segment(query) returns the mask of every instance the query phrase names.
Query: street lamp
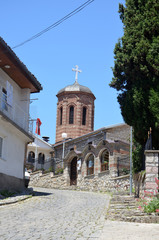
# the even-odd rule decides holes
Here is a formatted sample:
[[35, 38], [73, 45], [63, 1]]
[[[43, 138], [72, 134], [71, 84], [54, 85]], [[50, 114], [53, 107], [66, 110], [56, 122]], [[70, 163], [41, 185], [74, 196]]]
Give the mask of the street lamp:
[[64, 158], [65, 146], [65, 141], [67, 137], [67, 133], [62, 133], [63, 143], [63, 147], [62, 160], [62, 169], [63, 167], [63, 162]]

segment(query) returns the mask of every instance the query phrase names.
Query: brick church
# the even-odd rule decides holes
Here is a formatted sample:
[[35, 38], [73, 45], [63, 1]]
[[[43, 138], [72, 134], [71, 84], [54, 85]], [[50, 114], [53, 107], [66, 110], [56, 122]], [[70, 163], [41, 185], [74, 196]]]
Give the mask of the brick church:
[[84, 189], [99, 190], [106, 188], [110, 184], [110, 180], [119, 175], [119, 171], [124, 168], [129, 168], [129, 141], [130, 127], [124, 123], [106, 127], [94, 131], [94, 105], [95, 97], [91, 90], [87, 87], [83, 86], [78, 83], [78, 73], [81, 72], [76, 65], [76, 68], [71, 70], [75, 71], [76, 75], [74, 84], [65, 87], [58, 92], [57, 95], [58, 102], [57, 103], [56, 130], [56, 142], [53, 146], [54, 152], [54, 158], [56, 162], [62, 161], [61, 164], [64, 169], [64, 172], [62, 176], [61, 184], [68, 186], [73, 185], [79, 186]]

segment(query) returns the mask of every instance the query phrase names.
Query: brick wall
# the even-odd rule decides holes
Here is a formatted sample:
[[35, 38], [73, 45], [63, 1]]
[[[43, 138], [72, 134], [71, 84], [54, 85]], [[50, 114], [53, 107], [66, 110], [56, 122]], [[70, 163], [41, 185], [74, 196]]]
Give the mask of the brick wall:
[[[94, 130], [94, 102], [95, 98], [93, 94], [78, 92], [72, 92], [74, 93], [68, 92], [62, 92], [58, 97], [57, 109], [56, 124], [56, 142], [62, 141], [62, 133], [67, 133], [67, 137], [70, 138], [76, 138], [83, 135], [88, 133]], [[74, 122], [73, 124], [69, 124], [69, 112], [70, 106], [74, 106]], [[83, 107], [86, 107], [86, 125], [82, 125]], [[62, 119], [62, 124], [60, 124], [60, 111], [61, 107], [63, 108]]]

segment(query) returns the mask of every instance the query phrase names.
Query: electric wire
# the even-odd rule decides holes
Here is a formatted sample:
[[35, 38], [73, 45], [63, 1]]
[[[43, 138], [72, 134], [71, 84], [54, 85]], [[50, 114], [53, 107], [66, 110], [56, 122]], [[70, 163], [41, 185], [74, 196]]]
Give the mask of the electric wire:
[[20, 43], [13, 47], [11, 48], [13, 49], [17, 48], [39, 37], [43, 34], [47, 32], [53, 28], [57, 27], [59, 25], [63, 22], [65, 21], [74, 15], [81, 11], [95, 0], [89, 0], [87, 1], [71, 12], [62, 18], [51, 25], [43, 30], [36, 34], [24, 41]]

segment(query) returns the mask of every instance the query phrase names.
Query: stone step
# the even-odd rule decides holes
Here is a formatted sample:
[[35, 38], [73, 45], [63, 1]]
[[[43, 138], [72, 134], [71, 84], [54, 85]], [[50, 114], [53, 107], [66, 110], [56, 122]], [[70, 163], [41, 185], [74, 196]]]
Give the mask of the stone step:
[[131, 222], [151, 223], [159, 223], [159, 216], [154, 214], [151, 214], [149, 215], [139, 210], [138, 207], [137, 203], [134, 197], [129, 195], [120, 194], [114, 193], [110, 203], [110, 207], [107, 214], [107, 219], [112, 220], [122, 221]]
[[134, 211], [127, 211], [129, 210], [125, 211], [127, 210], [123, 211], [112, 210], [108, 213], [113, 216], [114, 215], [118, 216], [116, 215], [123, 216], [134, 216], [132, 215], [137, 216], [146, 216], [148, 215], [142, 212]]
[[150, 216], [152, 217], [148, 216], [133, 216], [133, 215], [129, 217], [124, 216], [120, 217], [122, 216], [115, 216], [115, 219], [114, 216], [110, 217], [109, 220], [115, 220], [119, 221], [132, 222], [147, 223], [159, 223], [159, 216]]

